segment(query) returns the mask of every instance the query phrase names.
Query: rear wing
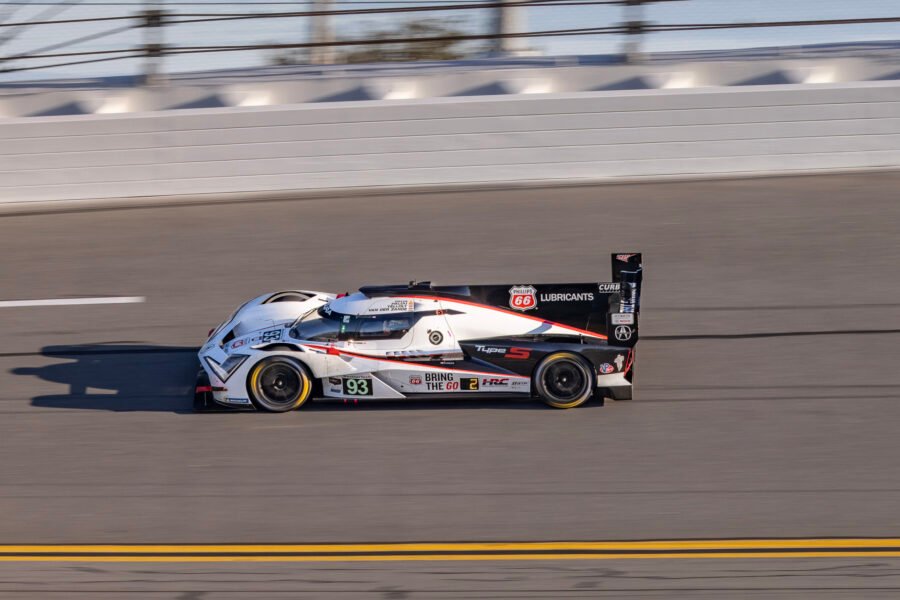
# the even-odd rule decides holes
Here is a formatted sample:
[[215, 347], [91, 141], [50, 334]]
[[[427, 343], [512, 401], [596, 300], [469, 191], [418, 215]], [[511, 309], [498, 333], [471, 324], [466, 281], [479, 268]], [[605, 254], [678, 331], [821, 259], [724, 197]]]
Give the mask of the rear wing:
[[[611, 255], [613, 285], [609, 286], [611, 291], [617, 292], [609, 298], [606, 329], [606, 333], [610, 344], [629, 347], [634, 346], [638, 339], [639, 316], [642, 280], [642, 255], [638, 253], [615, 253]], [[605, 284], [600, 284], [602, 290]]]

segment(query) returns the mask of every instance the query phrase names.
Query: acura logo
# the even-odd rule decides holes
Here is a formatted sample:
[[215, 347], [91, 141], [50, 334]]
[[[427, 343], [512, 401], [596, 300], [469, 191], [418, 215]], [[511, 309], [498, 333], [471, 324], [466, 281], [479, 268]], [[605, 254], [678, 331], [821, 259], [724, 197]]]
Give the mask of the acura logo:
[[616, 340], [621, 341], [627, 341], [631, 339], [632, 335], [632, 330], [630, 326], [621, 325], [616, 327], [614, 333]]

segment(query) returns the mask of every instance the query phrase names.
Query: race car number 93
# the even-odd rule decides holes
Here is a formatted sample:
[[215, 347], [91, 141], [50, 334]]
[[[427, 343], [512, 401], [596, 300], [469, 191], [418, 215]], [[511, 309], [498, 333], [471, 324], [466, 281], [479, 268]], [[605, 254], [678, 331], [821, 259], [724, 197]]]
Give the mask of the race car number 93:
[[343, 381], [343, 394], [350, 396], [367, 396], [372, 395], [373, 391], [372, 389], [371, 380], [360, 378], [345, 378]]

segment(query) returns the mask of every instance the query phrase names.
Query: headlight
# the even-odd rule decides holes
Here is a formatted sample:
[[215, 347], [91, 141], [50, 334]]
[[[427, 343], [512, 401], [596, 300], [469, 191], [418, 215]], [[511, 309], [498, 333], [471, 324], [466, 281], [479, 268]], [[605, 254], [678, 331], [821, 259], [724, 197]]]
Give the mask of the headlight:
[[205, 357], [205, 359], [211, 368], [224, 383], [241, 365], [250, 356], [246, 355], [235, 354], [230, 356], [220, 364], [209, 357]]

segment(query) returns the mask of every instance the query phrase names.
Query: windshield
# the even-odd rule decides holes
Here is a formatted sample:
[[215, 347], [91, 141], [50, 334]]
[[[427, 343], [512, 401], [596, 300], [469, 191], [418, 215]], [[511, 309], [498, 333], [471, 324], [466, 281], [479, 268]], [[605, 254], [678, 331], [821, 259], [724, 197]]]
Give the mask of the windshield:
[[408, 332], [412, 325], [413, 315], [409, 313], [397, 314], [373, 316], [363, 316], [357, 317], [358, 321], [358, 325], [355, 336], [360, 340], [371, 339], [400, 339]]
[[350, 317], [332, 312], [327, 305], [302, 317], [290, 330], [290, 336], [298, 339], [314, 341], [334, 341], [345, 331], [350, 321]]
[[296, 339], [315, 341], [329, 341], [358, 339], [363, 340], [388, 339], [401, 339], [408, 333], [419, 316], [414, 313], [395, 313], [384, 315], [361, 315], [357, 316], [341, 314], [333, 311], [326, 305], [301, 317], [290, 330], [290, 336]]

